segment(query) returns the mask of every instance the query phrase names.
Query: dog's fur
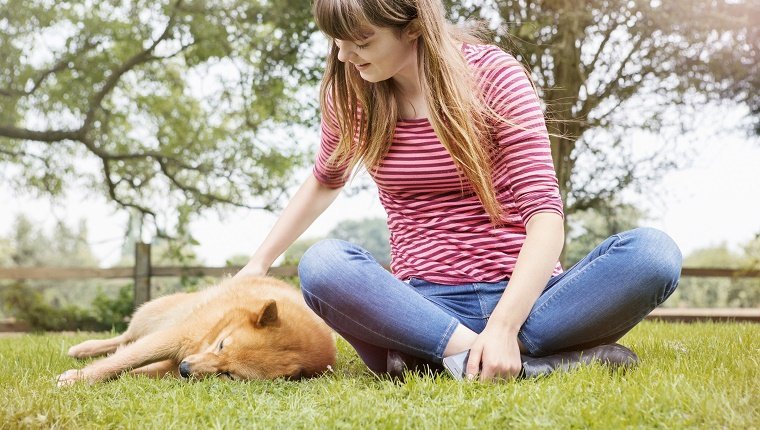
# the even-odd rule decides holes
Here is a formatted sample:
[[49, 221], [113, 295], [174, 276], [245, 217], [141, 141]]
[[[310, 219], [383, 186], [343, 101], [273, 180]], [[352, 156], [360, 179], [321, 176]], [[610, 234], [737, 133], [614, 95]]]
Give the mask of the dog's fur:
[[308, 308], [299, 292], [284, 282], [268, 277], [241, 279], [227, 279], [220, 284], [195, 293], [182, 293], [165, 296], [146, 303], [135, 312], [126, 332], [111, 339], [86, 341], [70, 348], [68, 354], [79, 359], [113, 353], [107, 357], [93, 362], [80, 370], [75, 369], [65, 372], [58, 377], [58, 385], [67, 385], [79, 380], [95, 382], [116, 377], [125, 372], [155, 376], [170, 374], [199, 377], [212, 375], [242, 380], [309, 377], [321, 374], [335, 361], [336, 352], [334, 336], [325, 323]]

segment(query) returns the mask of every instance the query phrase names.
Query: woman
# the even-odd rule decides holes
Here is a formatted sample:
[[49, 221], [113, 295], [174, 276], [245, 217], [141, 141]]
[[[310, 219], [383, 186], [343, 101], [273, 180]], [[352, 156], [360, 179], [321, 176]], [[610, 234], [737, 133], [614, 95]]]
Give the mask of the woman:
[[486, 380], [513, 377], [531, 368], [531, 357], [545, 357], [539, 362], [552, 368], [593, 355], [613, 365], [636, 362], [635, 353], [614, 343], [668, 297], [677, 286], [682, 256], [671, 238], [654, 229], [639, 229], [612, 236], [570, 270], [563, 272], [558, 262], [563, 242], [563, 212], [545, 124], [534, 88], [520, 64], [509, 54], [458, 31], [446, 22], [440, 0], [315, 0], [313, 9], [318, 26], [333, 41], [321, 89], [322, 139], [314, 170], [291, 200], [263, 244], [237, 276], [260, 275], [334, 201], [354, 167], [361, 163], [375, 179], [391, 232], [392, 274], [383, 269], [366, 251], [353, 244], [335, 240], [320, 241], [306, 252], [298, 268], [306, 303], [353, 346], [374, 372], [395, 374], [423, 363], [435, 367], [446, 357], [469, 349], [466, 376]]

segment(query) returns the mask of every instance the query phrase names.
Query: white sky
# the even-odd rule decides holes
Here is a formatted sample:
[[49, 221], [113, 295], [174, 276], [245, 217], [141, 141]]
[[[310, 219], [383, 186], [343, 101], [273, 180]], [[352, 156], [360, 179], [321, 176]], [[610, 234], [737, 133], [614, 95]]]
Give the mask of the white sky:
[[[700, 248], [723, 243], [735, 247], [752, 239], [760, 230], [760, 143], [733, 135], [714, 142], [702, 142], [690, 167], [669, 173], [660, 184], [652, 186], [650, 198], [640, 196], [635, 200], [650, 211], [650, 219], [645, 224], [663, 229], [675, 239], [685, 254]], [[81, 217], [87, 220], [90, 242], [104, 266], [113, 265], [118, 259], [126, 221], [125, 213], [116, 213], [102, 201], [82, 201], [83, 193], [73, 190], [67, 199], [52, 207], [48, 201], [15, 195], [4, 185], [0, 185], [0, 235], [7, 235], [16, 215], [23, 213], [49, 228], [60, 218], [75, 226]], [[195, 251], [204, 264], [213, 266], [222, 265], [230, 256], [251, 254], [262, 241], [276, 219], [274, 215], [258, 211], [230, 211], [222, 221], [216, 215], [210, 214], [193, 223], [191, 230], [200, 244]], [[342, 195], [303, 236], [308, 237], [322, 236], [341, 220], [385, 215], [376, 195], [376, 191], [372, 190], [351, 198]]]

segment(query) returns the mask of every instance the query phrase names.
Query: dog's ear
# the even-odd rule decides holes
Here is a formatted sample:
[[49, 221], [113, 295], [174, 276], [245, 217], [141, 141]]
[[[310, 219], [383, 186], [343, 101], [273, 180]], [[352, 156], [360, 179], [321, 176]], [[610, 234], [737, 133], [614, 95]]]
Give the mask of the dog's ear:
[[269, 326], [275, 324], [278, 320], [278, 314], [276, 301], [270, 299], [264, 303], [258, 313], [254, 317], [254, 325], [257, 327], [264, 327]]

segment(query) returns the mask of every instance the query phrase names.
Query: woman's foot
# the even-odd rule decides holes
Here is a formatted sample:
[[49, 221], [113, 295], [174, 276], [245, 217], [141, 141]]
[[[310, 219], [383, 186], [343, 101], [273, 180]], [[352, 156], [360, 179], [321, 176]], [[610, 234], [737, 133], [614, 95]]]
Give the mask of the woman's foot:
[[395, 350], [388, 350], [387, 357], [387, 374], [392, 378], [404, 381], [404, 371], [417, 372], [425, 374], [435, 374], [443, 371], [443, 367], [439, 364]]
[[584, 364], [589, 364], [593, 362], [599, 362], [614, 368], [631, 368], [636, 366], [639, 360], [637, 355], [629, 349], [619, 344], [614, 344], [602, 345], [578, 351], [570, 351], [558, 353], [542, 357], [533, 357], [523, 356], [523, 367], [520, 376], [527, 378], [540, 376], [559, 371], [568, 371]]

